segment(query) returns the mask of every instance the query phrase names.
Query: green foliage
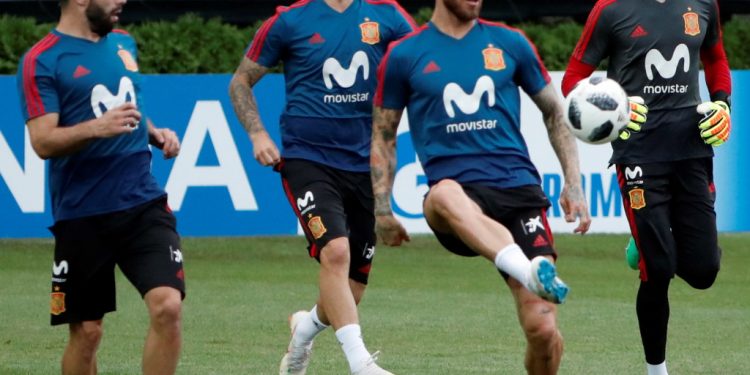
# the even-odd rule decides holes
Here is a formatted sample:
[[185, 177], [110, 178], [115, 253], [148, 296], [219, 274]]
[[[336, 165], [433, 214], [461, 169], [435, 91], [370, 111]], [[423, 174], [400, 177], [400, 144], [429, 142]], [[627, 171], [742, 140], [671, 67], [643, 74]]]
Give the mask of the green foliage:
[[148, 22], [128, 29], [139, 45], [139, 60], [143, 73], [199, 73], [230, 72], [234, 70], [241, 58], [243, 51], [253, 34], [251, 30], [241, 29], [233, 25], [223, 23], [217, 18], [206, 20], [194, 14], [188, 14], [181, 17], [176, 22]]
[[526, 23], [515, 26], [521, 29], [536, 46], [539, 54], [549, 70], [564, 70], [579, 38], [582, 31], [582, 26], [570, 21], [553, 24], [538, 24]]
[[724, 25], [724, 38], [725, 48], [729, 62], [731, 69], [750, 69], [750, 43], [750, 16], [740, 17], [736, 16]]
[[0, 18], [0, 74], [15, 74], [18, 62], [24, 53], [47, 34], [51, 30], [52, 26], [48, 24], [37, 24], [33, 18], [24, 18], [2, 15]]
[[432, 16], [432, 9], [430, 8], [421, 8], [418, 12], [413, 15], [414, 20], [415, 20], [418, 25], [422, 25], [430, 20]]
[[[172, 22], [149, 22], [124, 26], [138, 41], [140, 53], [139, 60], [142, 71], [146, 73], [229, 73], [234, 71], [261, 22], [246, 28], [240, 28], [215, 18], [206, 20], [195, 14], [188, 14]], [[522, 23], [514, 26], [522, 29], [535, 44], [541, 57], [549, 70], [564, 70], [582, 30], [582, 25], [569, 21], [559, 21], [551, 23]], [[53, 27], [48, 24], [36, 24], [32, 18], [22, 18], [4, 15], [0, 19], [0, 74], [14, 74], [21, 55]], [[750, 44], [750, 17], [736, 16], [724, 25], [724, 42], [731, 69], [750, 69], [750, 49], [745, 47]], [[417, 23], [421, 25], [428, 21], [433, 13], [431, 8], [423, 8], [413, 15]], [[278, 66], [272, 71], [281, 71]]]

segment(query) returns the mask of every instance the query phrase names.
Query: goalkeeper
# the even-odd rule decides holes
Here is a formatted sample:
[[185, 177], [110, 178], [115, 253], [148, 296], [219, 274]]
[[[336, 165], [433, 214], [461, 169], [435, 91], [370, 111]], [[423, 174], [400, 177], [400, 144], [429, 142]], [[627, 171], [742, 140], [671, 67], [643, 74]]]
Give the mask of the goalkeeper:
[[[648, 375], [667, 375], [666, 350], [669, 313], [668, 288], [675, 274], [694, 288], [707, 289], [713, 285], [719, 270], [720, 260], [714, 204], [716, 190], [713, 181], [713, 149], [728, 141], [730, 133], [730, 72], [723, 46], [716, 0], [694, 2], [688, 7], [682, 2], [659, 0], [599, 0], [593, 8], [569, 63], [562, 84], [563, 91], [566, 95], [577, 82], [591, 74], [602, 60], [608, 59], [608, 76], [619, 82], [631, 97], [632, 121], [613, 144], [611, 163], [616, 164], [623, 201], [636, 249], [640, 252], [637, 264], [641, 282], [637, 295], [636, 308]], [[702, 103], [699, 91], [699, 70], [702, 61], [711, 101]], [[721, 339], [706, 331], [704, 343]]]

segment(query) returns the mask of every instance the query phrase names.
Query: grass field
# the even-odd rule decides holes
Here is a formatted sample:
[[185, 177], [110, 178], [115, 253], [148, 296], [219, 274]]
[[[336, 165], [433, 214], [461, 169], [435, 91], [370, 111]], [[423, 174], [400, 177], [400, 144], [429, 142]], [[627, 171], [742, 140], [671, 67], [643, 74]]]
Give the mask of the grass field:
[[[441, 249], [431, 236], [419, 237], [403, 248], [379, 247], [369, 289], [359, 311], [368, 349], [381, 351], [381, 366], [401, 375], [523, 374], [522, 360], [524, 343], [508, 290], [487, 260], [459, 258]], [[288, 342], [287, 314], [311, 306], [317, 294], [317, 263], [306, 258], [303, 238], [231, 238], [185, 239], [183, 244], [188, 292], [184, 308], [184, 348], [178, 374], [220, 374], [273, 375]], [[627, 268], [622, 255], [626, 236], [602, 235], [581, 237], [557, 236], [561, 275], [573, 289], [567, 303], [560, 308], [560, 324], [566, 347], [560, 374], [645, 374], [633, 303], [638, 284], [637, 273]], [[693, 291], [682, 280], [675, 280], [671, 289], [671, 317], [668, 352], [669, 374], [750, 374], [750, 234], [730, 234], [720, 236], [724, 255], [721, 272], [715, 286], [707, 291]], [[48, 326], [48, 301], [52, 240], [0, 241], [0, 375], [59, 374], [59, 360], [68, 330]], [[134, 289], [118, 274], [118, 312], [106, 316], [105, 334], [99, 354], [99, 374], [139, 374], [142, 343], [147, 323], [145, 307]], [[309, 375], [347, 375], [347, 364], [330, 329], [317, 339]]]

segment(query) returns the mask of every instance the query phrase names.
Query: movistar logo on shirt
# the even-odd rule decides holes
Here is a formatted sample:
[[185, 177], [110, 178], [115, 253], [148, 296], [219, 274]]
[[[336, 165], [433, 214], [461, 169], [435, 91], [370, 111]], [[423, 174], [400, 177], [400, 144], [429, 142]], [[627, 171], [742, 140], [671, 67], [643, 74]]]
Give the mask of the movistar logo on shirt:
[[[491, 77], [484, 75], [478, 79], [471, 94], [466, 93], [458, 84], [454, 83], [447, 84], [443, 92], [443, 101], [446, 113], [451, 119], [456, 117], [455, 106], [463, 113], [469, 115], [477, 113], [482, 104], [486, 93], [487, 107], [493, 107], [496, 102], [494, 82]], [[497, 125], [497, 120], [493, 119], [481, 119], [481, 120], [456, 123], [451, 123], [446, 126], [446, 133], [452, 133], [490, 129], [494, 129]]]
[[[674, 78], [681, 65], [683, 73], [688, 73], [690, 66], [690, 53], [688, 47], [684, 44], [679, 44], [673, 52], [671, 57], [668, 61], [658, 49], [651, 49], [647, 54], [645, 60], [645, 67], [646, 75], [649, 80], [655, 80], [654, 69], [663, 79], [669, 79]], [[646, 94], [681, 93], [687, 93], [689, 85], [674, 84], [672, 85], [645, 85], [643, 91]]]
[[96, 117], [99, 118], [107, 111], [129, 102], [137, 105], [134, 85], [132, 81], [129, 77], [125, 76], [120, 79], [118, 90], [116, 94], [114, 94], [108, 90], [106, 86], [102, 84], [98, 84], [92, 89], [91, 98], [91, 103], [92, 109]]
[[[370, 71], [369, 59], [366, 53], [362, 51], [357, 51], [353, 56], [348, 68], [344, 68], [338, 60], [332, 57], [327, 59], [324, 63], [322, 72], [324, 84], [328, 90], [334, 89], [334, 80], [339, 87], [348, 89], [354, 86], [357, 80], [361, 68], [364, 81], [368, 80]], [[345, 94], [326, 94], [323, 98], [324, 103], [355, 103], [368, 101], [370, 97], [370, 91]]]

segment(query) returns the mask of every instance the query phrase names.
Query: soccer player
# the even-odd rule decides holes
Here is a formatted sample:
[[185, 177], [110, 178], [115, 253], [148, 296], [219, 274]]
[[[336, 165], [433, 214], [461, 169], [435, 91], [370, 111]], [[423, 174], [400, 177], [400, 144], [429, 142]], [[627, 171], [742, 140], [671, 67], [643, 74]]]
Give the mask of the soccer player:
[[580, 221], [574, 232], [585, 233], [591, 223], [581, 186], [576, 144], [564, 121], [561, 102], [533, 45], [519, 30], [478, 18], [482, 0], [437, 0], [432, 20], [427, 25], [391, 46], [378, 69], [379, 83], [375, 98], [371, 164], [377, 231], [386, 245], [398, 246], [410, 237], [393, 215], [390, 204], [395, 168], [395, 138], [402, 111], [407, 108], [412, 140], [430, 187], [423, 204], [425, 218], [441, 244], [450, 251], [463, 256], [481, 256], [491, 261], [502, 274], [514, 297], [518, 316], [528, 342], [525, 365], [529, 374], [553, 374], [557, 372], [563, 349], [563, 341], [556, 322], [556, 304], [564, 301], [569, 289], [555, 274], [553, 239], [545, 214], [549, 203], [540, 185], [540, 176], [532, 163], [520, 129], [520, 88], [530, 95], [543, 114], [550, 141], [561, 163], [566, 178], [561, 200], [567, 222]]
[[157, 129], [145, 117], [135, 41], [126, 31], [112, 29], [121, 13], [126, 0], [61, 0], [61, 17], [56, 27], [24, 55], [19, 65], [18, 84], [22, 107], [33, 148], [39, 157], [49, 160], [49, 184], [54, 225], [50, 228], [55, 238], [51, 299], [51, 325], [69, 324], [69, 337], [62, 360], [62, 374], [94, 374], [98, 371], [96, 353], [102, 337], [104, 314], [116, 309], [114, 266], [118, 266], [144, 298], [150, 319], [142, 360], [143, 374], [175, 374], [181, 343], [181, 306], [185, 291], [181, 248], [175, 220], [167, 204], [166, 195], [150, 172], [151, 154], [149, 143], [161, 149], [165, 158], [175, 157], [179, 151], [179, 142], [175, 133], [168, 129]]
[[[719, 146], [728, 140], [730, 128], [729, 100], [731, 89], [730, 73], [722, 42], [718, 6], [714, 0], [684, 2], [667, 0], [599, 0], [593, 8], [572, 56], [563, 81], [563, 92], [567, 94], [577, 82], [591, 74], [602, 60], [608, 59], [608, 76], [619, 82], [628, 94], [643, 97], [649, 109], [647, 121], [641, 126], [632, 127], [623, 139], [612, 142], [613, 154], [610, 162], [616, 164], [623, 201], [636, 247], [640, 254], [640, 285], [636, 302], [636, 307], [648, 375], [667, 375], [666, 348], [669, 313], [668, 289], [672, 278], [677, 275], [694, 288], [707, 289], [713, 284], [719, 271], [720, 259], [714, 206], [715, 194], [712, 169], [713, 146]], [[702, 104], [699, 94], [699, 62], [703, 63], [711, 101]]]
[[[316, 305], [309, 311], [297, 312], [290, 317], [291, 340], [280, 364], [280, 374], [306, 374], [314, 337], [329, 325], [333, 326], [353, 374], [391, 374], [378, 366], [364, 345], [358, 320], [357, 305], [363, 297], [375, 250], [373, 199], [369, 174], [369, 157], [372, 120], [372, 98], [375, 87], [375, 71], [389, 43], [411, 32], [416, 26], [410, 16], [394, 0], [301, 0], [288, 7], [278, 7], [275, 15], [266, 21], [256, 34], [230, 84], [230, 93], [236, 114], [251, 138], [255, 158], [261, 165], [274, 167], [281, 175], [283, 187], [309, 242], [309, 255], [320, 262], [319, 295]], [[256, 103], [251, 89], [269, 69], [282, 61], [286, 86], [286, 105], [280, 120], [283, 150], [281, 154], [260, 120]]]

